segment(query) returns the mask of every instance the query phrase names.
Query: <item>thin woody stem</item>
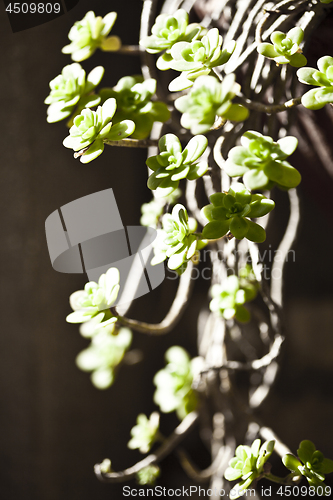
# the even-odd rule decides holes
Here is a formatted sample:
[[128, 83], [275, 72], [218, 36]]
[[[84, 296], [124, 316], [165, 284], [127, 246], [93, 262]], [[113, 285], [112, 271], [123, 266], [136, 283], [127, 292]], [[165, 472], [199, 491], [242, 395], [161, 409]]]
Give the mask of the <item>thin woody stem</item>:
[[269, 473], [263, 475], [263, 477], [273, 482], [284, 485], [291, 485], [297, 483], [295, 482], [299, 482], [300, 478], [299, 474], [295, 473], [291, 473], [284, 477], [279, 477], [273, 474]]
[[186, 416], [184, 420], [178, 425], [174, 431], [154, 454], [151, 454], [131, 467], [119, 472], [112, 472], [104, 473], [101, 468], [101, 464], [96, 464], [94, 469], [97, 477], [101, 482], [116, 483], [127, 481], [135, 477], [138, 472], [147, 466], [158, 463], [164, 458], [172, 452], [193, 428], [197, 423], [199, 416], [197, 412], [192, 412]]
[[105, 144], [109, 146], [127, 147], [134, 148], [146, 148], [154, 146], [158, 147], [158, 140], [150, 139], [144, 139], [142, 140], [126, 138], [118, 141], [104, 141], [104, 145]]
[[119, 323], [135, 330], [139, 332], [151, 335], [160, 335], [168, 333], [175, 325], [180, 318], [184, 310], [188, 303], [193, 283], [192, 274], [193, 263], [189, 260], [187, 270], [181, 275], [176, 295], [169, 311], [163, 320], [157, 324], [151, 324], [119, 316], [115, 310], [112, 311], [114, 315], [118, 317]]
[[253, 101], [242, 96], [238, 96], [238, 98], [243, 105], [249, 109], [270, 114], [282, 112], [301, 104], [301, 96], [290, 100], [282, 104], [278, 104], [272, 105]]

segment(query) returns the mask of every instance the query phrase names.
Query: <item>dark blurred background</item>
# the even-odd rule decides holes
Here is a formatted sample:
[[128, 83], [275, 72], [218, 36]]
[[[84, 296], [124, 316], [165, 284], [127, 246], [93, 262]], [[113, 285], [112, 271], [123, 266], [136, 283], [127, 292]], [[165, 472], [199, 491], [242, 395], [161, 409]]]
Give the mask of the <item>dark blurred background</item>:
[[[170, 345], [180, 344], [196, 355], [195, 316], [206, 296], [207, 283], [196, 283], [197, 291], [182, 321], [170, 335], [156, 339], [135, 333], [133, 346], [143, 348], [145, 357], [141, 364], [122, 368], [112, 389], [100, 392], [92, 386], [88, 375], [75, 367], [75, 356], [89, 344], [65, 318], [70, 311], [68, 296], [86, 283], [83, 276], [56, 273], [51, 267], [45, 237], [44, 223], [49, 214], [64, 204], [88, 194], [113, 187], [124, 225], [139, 224], [141, 204], [151, 198], [146, 185], [145, 151], [108, 147], [99, 159], [84, 166], [61, 144], [68, 131], [62, 123], [50, 125], [46, 123], [46, 106], [42, 103], [49, 91], [48, 84], [71, 59], [60, 51], [66, 45], [69, 28], [92, 8], [99, 16], [116, 9], [119, 16], [111, 33], [121, 36], [123, 44], [137, 44], [142, 1], [125, 2], [81, 0], [74, 10], [51, 22], [13, 35], [4, 8], [0, 8], [1, 66], [1, 224], [2, 230], [1, 261], [1, 284], [0, 387], [2, 406], [0, 416], [0, 497], [6, 500], [77, 500], [121, 498], [122, 485], [101, 485], [94, 476], [93, 465], [108, 456], [117, 471], [137, 461], [140, 453], [127, 450], [126, 443], [138, 412], [149, 414], [154, 409], [152, 376], [163, 364], [163, 354]], [[299, 155], [297, 167], [308, 177], [318, 167], [320, 197], [311, 195], [313, 188], [309, 180], [301, 186], [302, 222], [295, 250], [295, 262], [288, 262], [285, 287], [287, 338], [281, 370], [276, 387], [261, 411], [261, 416], [294, 451], [301, 439], [312, 439], [326, 455], [333, 455], [331, 424], [333, 420], [332, 375], [333, 344], [332, 235], [332, 177], [316, 160]], [[101, 63], [106, 69], [102, 85], [115, 85], [120, 77], [141, 71], [137, 57], [98, 52], [82, 65], [88, 71]], [[170, 284], [139, 300], [131, 312], [132, 317], [158, 322], [163, 316], [173, 289]], [[159, 483], [171, 487], [188, 483], [170, 457]], [[173, 415], [163, 419], [162, 430], [167, 434], [178, 422]], [[193, 459], [204, 462], [207, 458], [200, 448]], [[316, 46], [320, 56], [324, 53], [319, 36]], [[325, 132], [332, 138], [332, 120]], [[187, 443], [195, 451], [196, 440]]]

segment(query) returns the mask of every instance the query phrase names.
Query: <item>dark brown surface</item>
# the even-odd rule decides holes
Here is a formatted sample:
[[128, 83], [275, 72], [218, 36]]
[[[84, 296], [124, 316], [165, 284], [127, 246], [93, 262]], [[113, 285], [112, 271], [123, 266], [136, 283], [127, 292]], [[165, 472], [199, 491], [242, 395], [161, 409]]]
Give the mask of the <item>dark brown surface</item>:
[[[44, 222], [48, 215], [63, 204], [106, 187], [113, 187], [125, 226], [139, 223], [139, 206], [150, 199], [145, 178], [144, 151], [108, 148], [100, 159], [85, 166], [73, 160], [71, 152], [60, 145], [68, 130], [61, 124], [47, 125], [43, 99], [48, 93], [48, 82], [71, 60], [59, 51], [67, 43], [67, 32], [75, 20], [81, 19], [93, 2], [82, 1], [67, 15], [48, 24], [13, 35], [7, 18], [1, 8], [1, 172], [1, 225], [2, 231], [1, 266], [0, 390], [2, 405], [0, 416], [0, 447], [1, 465], [0, 497], [6, 500], [78, 500], [121, 498], [121, 486], [101, 485], [93, 475], [93, 463], [111, 457], [115, 470], [130, 465], [139, 455], [126, 449], [126, 443], [138, 412], [152, 412], [153, 375], [162, 364], [163, 353], [169, 345], [180, 343], [195, 353], [195, 333], [193, 321], [189, 326], [188, 316], [170, 336], [158, 340], [136, 335], [134, 344], [143, 347], [147, 356], [142, 364], [122, 370], [115, 385], [108, 391], [98, 391], [91, 385], [88, 375], [78, 370], [74, 362], [76, 355], [88, 342], [79, 336], [76, 326], [65, 324], [65, 317], [69, 312], [68, 295], [85, 284], [82, 277], [57, 273], [51, 268], [45, 239]], [[296, 248], [296, 263], [288, 265], [286, 286], [289, 333], [291, 338], [276, 392], [269, 400], [264, 411], [269, 425], [276, 426], [279, 433], [294, 448], [302, 438], [313, 439], [324, 452], [332, 454], [331, 422], [332, 418], [332, 370], [327, 345], [332, 344], [330, 311], [333, 303], [331, 257], [333, 249], [331, 203], [322, 206], [309, 198], [308, 188], [302, 193], [304, 220]], [[131, 3], [131, 14], [127, 20], [129, 6], [112, 2], [94, 1], [94, 11], [103, 15], [110, 9], [120, 13], [113, 32], [122, 36], [124, 44], [137, 43], [141, 1]], [[113, 86], [122, 75], [139, 72], [138, 61], [134, 58], [99, 53], [84, 64], [87, 70], [101, 63], [106, 67], [105, 81]], [[156, 304], [170, 292], [158, 289], [151, 298], [143, 298], [134, 312], [143, 319], [159, 320], [160, 312], [150, 301]], [[308, 328], [302, 361], [297, 361], [305, 319]], [[173, 487], [180, 481], [172, 468], [172, 476], [164, 473], [161, 482]], [[192, 301], [190, 312], [198, 312], [205, 290]], [[171, 418], [167, 422], [165, 432], [177, 421]], [[321, 232], [326, 228], [324, 241], [319, 243]], [[317, 330], [325, 332], [318, 343]]]

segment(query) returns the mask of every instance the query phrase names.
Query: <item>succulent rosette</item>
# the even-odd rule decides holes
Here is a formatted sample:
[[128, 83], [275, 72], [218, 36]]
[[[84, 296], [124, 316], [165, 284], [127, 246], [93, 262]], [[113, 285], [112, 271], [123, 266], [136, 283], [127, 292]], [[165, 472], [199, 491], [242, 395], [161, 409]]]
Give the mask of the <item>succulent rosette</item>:
[[47, 112], [47, 121], [52, 124], [70, 116], [75, 110], [97, 106], [100, 102], [100, 97], [92, 93], [102, 79], [104, 73], [104, 69], [101, 65], [95, 68], [86, 77], [86, 73], [79, 63], [74, 63], [64, 67], [61, 74], [49, 82], [50, 92], [49, 96], [45, 99], [44, 103], [49, 105]]
[[165, 359], [167, 363], [165, 368], [156, 373], [153, 381], [156, 386], [156, 390], [154, 394], [154, 401], [160, 408], [162, 412], [167, 413], [175, 411], [179, 419], [183, 420], [187, 414], [194, 410], [198, 404], [198, 398], [196, 393], [192, 388], [193, 381], [200, 371], [204, 369], [204, 362], [203, 358], [199, 357], [191, 359], [188, 353], [181, 346], [173, 346], [165, 352]]
[[265, 241], [266, 237], [265, 230], [258, 224], [249, 219], [256, 218], [264, 216], [274, 208], [275, 204], [273, 200], [267, 199], [263, 194], [253, 194], [241, 183], [234, 183], [230, 188], [228, 193], [215, 193], [210, 196], [211, 204], [204, 207], [202, 211], [209, 222], [204, 228], [202, 234], [204, 238], [211, 239], [217, 239], [222, 237], [229, 232], [238, 239], [246, 238], [257, 243]]
[[137, 472], [136, 477], [138, 484], [143, 485], [154, 485], [161, 472], [159, 467], [156, 465], [150, 465], [141, 469]]
[[323, 453], [316, 449], [316, 447], [312, 441], [308, 440], [302, 440], [297, 451], [298, 458], [290, 454], [285, 455], [282, 460], [285, 466], [292, 472], [305, 476], [311, 486], [325, 486], [323, 482], [325, 479], [325, 475], [333, 472], [333, 460], [324, 457]]
[[98, 48], [107, 51], [115, 51], [119, 49], [121, 45], [120, 39], [116, 36], [108, 36], [116, 20], [117, 16], [117, 12], [110, 12], [103, 18], [99, 16], [96, 17], [94, 11], [89, 11], [82, 20], [75, 22], [69, 32], [68, 37], [71, 42], [70, 44], [63, 47], [62, 52], [66, 54], [71, 54], [72, 61], [80, 62], [90, 57]]
[[188, 218], [187, 211], [183, 205], [179, 204], [174, 206], [171, 214], [165, 214], [162, 219], [163, 229], [158, 230], [156, 238], [153, 243], [154, 252], [154, 256], [151, 262], [152, 266], [158, 264], [168, 259], [168, 267], [172, 270], [177, 270], [181, 273], [185, 271], [188, 262], [194, 255], [196, 251], [200, 246], [201, 242], [198, 242], [198, 235], [192, 234], [196, 227], [196, 220]]
[[155, 192], [156, 197], [164, 197], [169, 195], [178, 188], [180, 180], [184, 179], [193, 180], [202, 176], [208, 170], [208, 164], [206, 160], [200, 159], [207, 147], [208, 141], [206, 137], [202, 135], [197, 135], [191, 139], [183, 151], [180, 141], [176, 135], [172, 134], [165, 134], [159, 141], [159, 148], [160, 152], [158, 155], [149, 157], [146, 162], [147, 166], [153, 171], [148, 180], [148, 187]]
[[250, 130], [245, 133], [241, 138], [241, 146], [236, 146], [229, 151], [228, 157], [223, 167], [229, 176], [234, 177], [243, 176], [243, 181], [248, 190], [270, 188], [276, 185], [284, 189], [296, 187], [301, 182], [301, 174], [285, 159], [294, 152], [298, 144], [297, 138], [292, 136], [287, 136], [275, 142], [270, 136], [264, 136], [258, 132]]
[[212, 286], [210, 291], [212, 299], [209, 305], [211, 311], [216, 313], [226, 319], [234, 318], [241, 322], [245, 323], [250, 320], [250, 313], [244, 304], [254, 299], [257, 294], [257, 287], [248, 280], [243, 279], [231, 274], [224, 280], [222, 284], [215, 284]]
[[252, 483], [262, 474], [265, 464], [273, 452], [275, 441], [266, 441], [261, 445], [260, 439], [257, 439], [253, 442], [251, 447], [245, 445], [241, 445], [236, 448], [235, 457], [230, 460], [229, 465], [224, 474], [224, 476], [228, 481], [241, 480], [238, 484], [233, 487], [230, 493], [230, 498], [233, 500], [243, 496]]
[[127, 328], [114, 329], [114, 325], [108, 325], [107, 327], [100, 329], [92, 338], [90, 346], [79, 353], [76, 359], [77, 366], [83, 371], [92, 372], [91, 376], [91, 380], [94, 386], [99, 389], [106, 389], [113, 384], [115, 376], [115, 371], [123, 359], [125, 354], [129, 348], [132, 340], [132, 332]]
[[131, 138], [142, 139], [148, 137], [152, 129], [154, 122], [166, 122], [170, 117], [170, 113], [166, 104], [159, 101], [151, 101], [156, 91], [156, 79], [151, 79], [143, 80], [143, 76], [127, 76], [120, 79], [115, 87], [109, 88], [101, 89], [100, 94], [103, 102], [109, 98], [115, 98], [117, 103], [117, 109], [113, 119], [114, 123], [120, 122], [126, 119], [132, 120], [135, 124], [135, 130]]
[[333, 57], [329, 56], [323, 56], [317, 62], [318, 70], [307, 67], [302, 68], [297, 71], [297, 76], [300, 82], [305, 84], [312, 85], [320, 88], [311, 89], [303, 95], [301, 101], [303, 106], [309, 109], [316, 110], [323, 108], [327, 103], [333, 103]]
[[202, 75], [207, 75], [211, 73], [213, 68], [225, 64], [230, 58], [236, 46], [236, 41], [230, 41], [222, 50], [222, 45], [223, 39], [217, 28], [213, 28], [199, 40], [195, 40], [191, 42], [179, 42], [173, 45], [170, 52], [172, 59], [169, 64], [171, 69], [181, 71], [181, 75], [172, 81], [169, 86], [169, 91], [179, 91], [191, 87], [195, 79]]
[[131, 430], [131, 434], [132, 438], [128, 443], [128, 447], [131, 449], [138, 449], [142, 453], [148, 453], [156, 440], [158, 434], [159, 428], [159, 422], [160, 418], [158, 412], [153, 412], [149, 419], [143, 414], [138, 415], [137, 419], [137, 423]]
[[70, 323], [83, 323], [94, 319], [96, 329], [114, 322], [118, 319], [112, 315], [109, 309], [113, 305], [117, 298], [120, 286], [119, 284], [120, 276], [119, 272], [117, 268], [111, 268], [105, 273], [100, 276], [98, 283], [93, 281], [89, 282], [85, 285], [84, 290], [80, 290], [73, 293], [70, 297], [70, 304], [74, 312], [67, 316], [66, 321]]
[[303, 66], [307, 63], [307, 59], [301, 52], [300, 45], [304, 37], [304, 33], [302, 29], [298, 27], [294, 27], [285, 34], [285, 33], [278, 31], [273, 32], [270, 37], [272, 44], [268, 43], [263, 43], [259, 44], [257, 49], [259, 53], [266, 57], [274, 60], [278, 64], [289, 64], [294, 67], [299, 67]]
[[72, 148], [75, 152], [83, 150], [80, 159], [82, 163], [88, 163], [100, 155], [104, 149], [104, 141], [110, 140], [111, 141], [120, 140], [127, 137], [132, 134], [135, 128], [134, 122], [130, 120], [124, 120], [114, 125], [113, 126], [112, 119], [116, 110], [116, 101], [113, 97], [104, 102], [103, 106], [98, 106], [97, 110], [93, 111], [89, 109], [85, 109], [78, 115], [74, 118], [74, 123], [69, 132], [70, 135], [64, 139], [63, 144], [66, 148]]
[[189, 129], [193, 135], [204, 133], [209, 131], [218, 117], [227, 120], [242, 121], [247, 118], [249, 113], [247, 109], [241, 105], [232, 103], [232, 100], [240, 90], [240, 85], [236, 83], [234, 74], [227, 74], [221, 83], [214, 77], [209, 75], [199, 76], [195, 81], [193, 86], [188, 94], [180, 97], [175, 100], [175, 107], [182, 113], [181, 124], [184, 128]]
[[140, 45], [145, 48], [147, 52], [154, 54], [158, 53], [162, 51], [166, 51], [163, 55], [159, 57], [156, 64], [157, 64], [158, 69], [163, 70], [171, 69], [169, 65], [172, 58], [170, 51], [171, 47], [176, 43], [180, 41], [190, 41], [200, 36], [200, 35], [206, 31], [198, 24], [189, 24], [188, 13], [183, 9], [179, 9], [173, 15], [161, 14], [157, 17], [151, 31], [152, 34], [140, 40]]

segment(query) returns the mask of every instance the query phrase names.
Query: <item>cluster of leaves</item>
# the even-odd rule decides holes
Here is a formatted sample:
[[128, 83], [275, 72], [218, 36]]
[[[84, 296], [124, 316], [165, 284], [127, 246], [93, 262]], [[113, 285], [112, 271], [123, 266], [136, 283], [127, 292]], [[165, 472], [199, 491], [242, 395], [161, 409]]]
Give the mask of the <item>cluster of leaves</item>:
[[224, 280], [222, 284], [215, 284], [211, 287], [210, 291], [212, 299], [209, 305], [211, 311], [217, 313], [227, 320], [233, 318], [234, 318], [241, 322], [248, 322], [250, 319], [250, 313], [244, 304], [254, 299], [257, 295], [257, 288], [256, 284], [247, 279], [241, 278], [234, 275], [230, 275]]
[[174, 206], [171, 214], [163, 214], [162, 221], [163, 228], [157, 230], [157, 236], [153, 243], [154, 255], [150, 265], [156, 265], [164, 261], [168, 258], [168, 267], [172, 270], [176, 270], [180, 274], [185, 271], [189, 260], [195, 255], [196, 251], [202, 248], [206, 242], [202, 241], [197, 234], [193, 234], [196, 229], [197, 224], [194, 218], [189, 218], [185, 206], [178, 204]]
[[147, 166], [153, 171], [148, 180], [148, 187], [155, 192], [156, 198], [165, 197], [171, 194], [178, 186], [181, 179], [195, 180], [202, 176], [208, 170], [208, 164], [206, 160], [199, 159], [205, 151], [208, 144], [206, 136], [198, 135], [192, 138], [183, 151], [180, 141], [176, 135], [172, 134], [166, 134], [159, 139], [159, 148], [160, 152], [158, 155], [149, 157], [146, 162]]
[[224, 120], [243, 121], [248, 117], [249, 112], [245, 107], [239, 104], [233, 104], [232, 100], [240, 90], [240, 85], [236, 83], [234, 74], [228, 74], [220, 83], [215, 77], [207, 75], [199, 76], [188, 94], [180, 97], [175, 100], [175, 107], [182, 113], [181, 124], [184, 128], [190, 129], [193, 135], [208, 132], [215, 122], [218, 117]]
[[300, 480], [301, 476], [305, 476], [310, 486], [315, 488], [322, 487], [316, 491], [319, 496], [326, 495], [324, 480], [326, 474], [333, 472], [333, 460], [327, 459], [315, 446], [312, 441], [306, 440], [301, 442], [297, 451], [298, 458], [290, 454], [286, 454], [282, 459], [283, 463], [292, 473], [283, 478], [271, 474], [271, 465], [267, 462], [271, 455], [274, 449], [275, 441], [267, 441], [261, 446], [260, 439], [256, 439], [251, 446], [240, 445], [236, 449], [235, 456], [230, 460], [229, 465], [225, 472], [224, 477], [230, 481], [241, 479], [239, 483], [232, 488], [230, 495], [230, 499], [235, 499], [245, 494], [247, 489], [255, 482], [263, 478], [282, 484], [294, 484]]
[[203, 358], [199, 357], [191, 359], [188, 353], [182, 348], [178, 346], [173, 346], [167, 350], [165, 354], [166, 366], [155, 375], [154, 382], [157, 388], [154, 395], [154, 402], [159, 406], [161, 411], [165, 413], [176, 411], [178, 418], [182, 421], [188, 413], [196, 409], [198, 402], [198, 398], [196, 393], [192, 386], [193, 381], [203, 368]]
[[76, 152], [80, 151], [80, 161], [83, 163], [88, 163], [97, 157], [103, 152], [105, 141], [113, 141], [120, 140], [127, 137], [132, 134], [135, 128], [134, 122], [130, 120], [123, 120], [113, 125], [112, 120], [117, 107], [115, 98], [111, 98], [106, 100], [102, 106], [98, 106], [96, 111], [85, 109], [78, 115], [74, 119], [74, 123], [69, 131], [69, 135], [64, 139], [63, 144], [66, 148], [72, 149]]
[[243, 176], [243, 181], [245, 185], [249, 190], [256, 189], [270, 189], [275, 185], [283, 189], [287, 189], [295, 187], [300, 183], [301, 177], [298, 171], [285, 159], [296, 150], [298, 142], [296, 138], [292, 136], [287, 136], [275, 142], [270, 136], [265, 136], [258, 132], [250, 130], [241, 136], [241, 146], [233, 147], [229, 152], [228, 157], [223, 167], [227, 174], [231, 177], [236, 177]]
[[242, 480], [230, 491], [230, 497], [232, 500], [238, 498], [243, 495], [253, 482], [259, 478], [263, 473], [265, 464], [273, 452], [275, 441], [266, 441], [261, 445], [260, 439], [257, 439], [253, 442], [251, 447], [245, 445], [241, 445], [236, 448], [235, 457], [229, 461], [229, 466], [226, 470], [224, 476], [227, 480], [232, 481], [240, 479]]
[[102, 88], [99, 94], [103, 102], [110, 98], [115, 98], [117, 103], [117, 109], [113, 119], [113, 123], [118, 123], [124, 120], [129, 119], [135, 123], [135, 130], [131, 136], [133, 139], [145, 139], [150, 133], [154, 122], [166, 122], [170, 117], [170, 112], [166, 104], [160, 101], [152, 101], [152, 98], [156, 91], [156, 80], [151, 78], [146, 80], [139, 74], [134, 76], [127, 76], [120, 79], [114, 88]]
[[74, 312], [67, 316], [66, 321], [70, 323], [84, 323], [93, 320], [93, 329], [107, 326], [117, 321], [116, 317], [112, 315], [110, 308], [116, 301], [120, 287], [119, 283], [120, 275], [117, 268], [111, 268], [105, 273], [100, 276], [98, 283], [93, 281], [89, 282], [85, 285], [84, 290], [80, 290], [73, 293], [70, 297], [70, 304]]
[[332, 473], [333, 471], [333, 460], [324, 457], [324, 456], [316, 447], [312, 441], [308, 440], [302, 440], [297, 451], [298, 458], [290, 454], [286, 454], [283, 458], [283, 463], [292, 473], [305, 476], [310, 486], [325, 486], [323, 482], [325, 479], [325, 474]]
[[149, 419], [143, 414], [138, 415], [137, 420], [137, 424], [131, 430], [131, 434], [132, 438], [128, 443], [128, 447], [131, 449], [137, 449], [144, 454], [149, 452], [152, 446], [158, 437], [159, 425], [160, 416], [158, 412], [153, 412]]
[[169, 91], [178, 91], [183, 90], [192, 86], [194, 81], [200, 76], [204, 75], [208, 75], [212, 73], [212, 68], [223, 65], [229, 60], [237, 43], [231, 40], [223, 50], [222, 45], [223, 39], [217, 28], [213, 28], [199, 40], [195, 40], [190, 42], [185, 41], [174, 44], [170, 52], [172, 60], [169, 63], [170, 68], [174, 70], [181, 71], [181, 75], [172, 81], [169, 86]]
[[242, 183], [233, 183], [227, 193], [215, 193], [210, 196], [211, 204], [204, 207], [202, 211], [209, 222], [204, 228], [202, 234], [204, 238], [211, 239], [217, 239], [222, 237], [229, 232], [238, 239], [242, 239], [245, 237], [251, 241], [258, 242], [263, 242], [266, 238], [265, 230], [259, 225], [249, 219], [261, 217], [269, 213], [274, 207], [275, 203], [261, 194], [251, 194]]
[[140, 40], [140, 45], [145, 48], [148, 53], [155, 54], [165, 51], [158, 59], [156, 64], [158, 69], [163, 70], [171, 69], [169, 64], [172, 59], [170, 51], [174, 44], [181, 41], [189, 42], [201, 37], [207, 31], [197, 23], [189, 24], [188, 13], [182, 9], [178, 9], [174, 15], [160, 14], [156, 19], [151, 31], [152, 34]]
[[143, 485], [154, 485], [161, 472], [159, 467], [156, 465], [150, 465], [146, 467], [145, 467], [139, 471], [136, 475], [136, 477], [138, 484]]
[[131, 344], [132, 338], [131, 330], [127, 328], [116, 328], [114, 323], [102, 328], [95, 329], [89, 346], [78, 354], [76, 361], [77, 366], [83, 371], [92, 372], [91, 376], [91, 380], [94, 386], [99, 389], [106, 389], [113, 384], [115, 377], [115, 373]]
[[304, 66], [307, 62], [307, 58], [300, 52], [302, 52], [299, 46], [303, 40], [304, 36], [304, 33], [302, 29], [298, 27], [294, 27], [285, 34], [285, 33], [278, 31], [272, 33], [270, 37], [272, 44], [268, 43], [262, 43], [258, 45], [257, 49], [259, 53], [266, 57], [274, 60], [278, 64], [289, 64], [294, 67], [299, 67]]
[[308, 67], [302, 68], [297, 71], [297, 75], [300, 82], [305, 84], [312, 85], [320, 88], [311, 89], [303, 95], [301, 101], [304, 107], [314, 110], [321, 109], [328, 103], [333, 103], [333, 57], [327, 56], [323, 56], [317, 62], [318, 70]]
[[93, 92], [102, 79], [104, 73], [104, 69], [101, 65], [95, 68], [86, 77], [86, 73], [79, 63], [74, 63], [64, 67], [61, 74], [52, 80], [49, 85], [51, 90], [49, 96], [44, 100], [45, 104], [49, 104], [47, 111], [47, 122], [52, 123], [57, 122], [70, 116], [75, 110], [75, 114], [80, 113], [83, 108], [88, 108], [96, 106], [100, 103], [101, 98]]
[[117, 12], [110, 12], [103, 18], [99, 16], [97, 18], [93, 11], [89, 11], [82, 20], [75, 22], [68, 35], [68, 37], [71, 42], [68, 46], [63, 47], [62, 52], [66, 54], [71, 54], [72, 61], [80, 62], [90, 57], [98, 49], [106, 51], [118, 51], [121, 45], [120, 39], [116, 36], [108, 36], [116, 20], [117, 16]]

